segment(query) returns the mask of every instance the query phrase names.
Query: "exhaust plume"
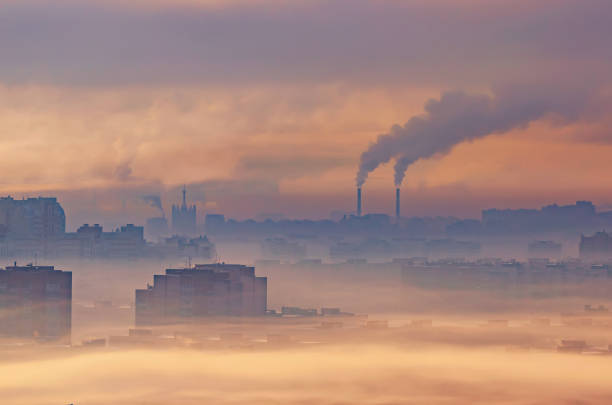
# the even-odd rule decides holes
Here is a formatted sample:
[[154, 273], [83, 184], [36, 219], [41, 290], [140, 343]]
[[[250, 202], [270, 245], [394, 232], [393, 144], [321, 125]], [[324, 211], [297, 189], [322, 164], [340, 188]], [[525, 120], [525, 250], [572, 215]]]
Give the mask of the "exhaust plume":
[[407, 168], [416, 161], [441, 154], [446, 154], [457, 144], [494, 134], [502, 134], [511, 130], [528, 126], [531, 122], [550, 116], [567, 121], [576, 120], [586, 103], [586, 92], [554, 86], [529, 86], [525, 85], [500, 87], [493, 90], [492, 95], [480, 94], [470, 94], [460, 91], [445, 91], [438, 100], [430, 99], [424, 106], [425, 114], [411, 118], [404, 126], [394, 125], [388, 133], [379, 135], [377, 139], [361, 156], [356, 181], [358, 187], [362, 186], [370, 173], [380, 165], [395, 159], [395, 184], [398, 188], [403, 181]]
[[164, 213], [162, 204], [161, 199], [159, 195], [146, 195], [141, 198], [152, 207], [157, 208], [160, 212], [163, 218], [164, 216], [165, 218], [165, 213]]

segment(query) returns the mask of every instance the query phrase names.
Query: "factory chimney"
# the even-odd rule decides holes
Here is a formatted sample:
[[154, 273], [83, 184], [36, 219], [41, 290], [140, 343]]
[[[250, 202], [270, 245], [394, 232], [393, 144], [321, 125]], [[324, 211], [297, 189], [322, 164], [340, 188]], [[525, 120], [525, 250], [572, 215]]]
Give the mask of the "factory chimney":
[[397, 186], [396, 191], [395, 207], [396, 219], [399, 220], [400, 218], [400, 188], [398, 187]]
[[359, 216], [359, 218], [362, 214], [362, 202], [361, 191], [361, 187], [358, 187], [357, 190], [357, 216]]

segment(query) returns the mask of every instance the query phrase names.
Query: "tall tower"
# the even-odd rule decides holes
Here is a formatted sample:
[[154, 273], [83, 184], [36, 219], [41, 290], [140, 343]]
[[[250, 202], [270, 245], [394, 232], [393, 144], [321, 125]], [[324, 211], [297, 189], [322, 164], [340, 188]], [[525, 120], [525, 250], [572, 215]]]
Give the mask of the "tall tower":
[[362, 214], [362, 204], [361, 187], [358, 187], [357, 190], [357, 216], [359, 216], [359, 218]]
[[399, 220], [400, 216], [400, 188], [398, 187], [396, 189], [395, 210], [396, 218], [397, 219]]
[[174, 234], [185, 236], [193, 236], [197, 234], [196, 217], [196, 205], [187, 206], [186, 197], [186, 186], [184, 186], [182, 190], [182, 201], [181, 205], [172, 205], [172, 226]]

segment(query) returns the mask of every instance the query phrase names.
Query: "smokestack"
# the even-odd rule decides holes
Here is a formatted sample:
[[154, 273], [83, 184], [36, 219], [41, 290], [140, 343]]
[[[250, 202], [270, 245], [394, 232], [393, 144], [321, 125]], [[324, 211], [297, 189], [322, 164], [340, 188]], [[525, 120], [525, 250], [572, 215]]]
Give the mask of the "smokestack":
[[359, 218], [362, 214], [362, 204], [361, 191], [361, 187], [358, 187], [357, 190], [357, 216], [359, 216]]
[[396, 217], [399, 221], [400, 215], [400, 189], [398, 186], [396, 189], [396, 196], [395, 207]]

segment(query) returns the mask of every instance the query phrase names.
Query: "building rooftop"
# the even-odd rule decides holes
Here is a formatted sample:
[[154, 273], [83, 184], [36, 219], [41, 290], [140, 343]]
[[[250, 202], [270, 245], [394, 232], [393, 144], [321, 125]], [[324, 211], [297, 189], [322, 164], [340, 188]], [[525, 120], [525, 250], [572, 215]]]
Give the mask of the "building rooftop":
[[4, 270], [7, 271], [53, 271], [62, 272], [62, 270], [56, 269], [52, 266], [48, 266], [38, 265], [28, 264], [24, 266], [17, 266], [16, 264], [12, 266], [6, 266]]

